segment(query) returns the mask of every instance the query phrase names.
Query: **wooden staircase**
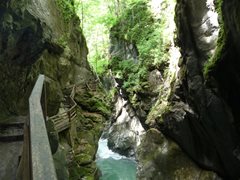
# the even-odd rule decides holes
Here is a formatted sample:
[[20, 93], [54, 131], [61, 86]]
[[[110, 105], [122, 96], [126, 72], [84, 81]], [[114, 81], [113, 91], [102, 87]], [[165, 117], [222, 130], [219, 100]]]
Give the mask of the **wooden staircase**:
[[68, 98], [67, 96], [66, 99], [65, 107], [68, 107], [68, 111], [67, 109], [65, 112], [52, 116], [48, 118], [48, 121], [52, 121], [57, 132], [60, 132], [65, 130], [71, 127], [71, 122], [72, 122], [76, 116], [76, 107], [77, 105], [75, 101], [74, 102], [75, 90], [75, 86], [73, 86], [72, 89], [71, 93]]

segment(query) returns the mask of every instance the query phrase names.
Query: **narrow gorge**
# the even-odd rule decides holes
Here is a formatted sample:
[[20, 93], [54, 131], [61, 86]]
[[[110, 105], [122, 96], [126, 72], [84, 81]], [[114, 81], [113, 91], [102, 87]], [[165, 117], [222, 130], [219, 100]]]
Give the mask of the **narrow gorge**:
[[[50, 179], [69, 180], [90, 180], [94, 179], [107, 180], [190, 180], [194, 179], [209, 180], [235, 180], [240, 179], [240, 118], [239, 110], [240, 100], [240, 27], [240, 2], [236, 0], [70, 0], [1, 0], [0, 5], [0, 165], [0, 179], [7, 180]], [[31, 102], [34, 90], [41, 91], [39, 102]], [[40, 103], [41, 110], [30, 107], [35, 103]], [[42, 77], [42, 90], [37, 87]], [[40, 123], [44, 126], [37, 125], [34, 132], [34, 124]], [[49, 148], [50, 158], [46, 155]], [[47, 140], [43, 139], [45, 132]], [[33, 139], [40, 140], [33, 143]]]

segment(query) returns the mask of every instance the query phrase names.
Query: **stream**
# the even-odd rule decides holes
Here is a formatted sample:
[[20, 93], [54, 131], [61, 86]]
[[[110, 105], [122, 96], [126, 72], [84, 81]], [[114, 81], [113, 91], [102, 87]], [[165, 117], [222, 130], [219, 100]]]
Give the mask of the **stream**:
[[107, 143], [108, 140], [106, 139], [101, 138], [98, 143], [97, 159], [96, 160], [97, 165], [101, 172], [101, 175], [100, 180], [135, 180], [136, 178], [136, 162], [132, 159], [119, 155], [119, 154], [112, 151], [108, 148]]

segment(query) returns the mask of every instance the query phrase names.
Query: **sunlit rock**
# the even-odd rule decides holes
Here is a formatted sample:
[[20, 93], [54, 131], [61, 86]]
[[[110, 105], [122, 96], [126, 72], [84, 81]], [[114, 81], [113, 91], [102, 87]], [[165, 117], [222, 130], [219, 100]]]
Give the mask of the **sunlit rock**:
[[144, 134], [145, 131], [142, 126], [139, 119], [138, 118], [135, 114], [129, 103], [120, 96], [119, 96], [115, 104], [116, 110], [114, 121], [112, 125], [109, 130], [109, 133], [108, 138], [109, 136], [108, 144], [110, 148], [119, 153], [123, 155], [129, 156], [133, 156], [135, 155], [136, 147], [139, 146], [142, 134]]

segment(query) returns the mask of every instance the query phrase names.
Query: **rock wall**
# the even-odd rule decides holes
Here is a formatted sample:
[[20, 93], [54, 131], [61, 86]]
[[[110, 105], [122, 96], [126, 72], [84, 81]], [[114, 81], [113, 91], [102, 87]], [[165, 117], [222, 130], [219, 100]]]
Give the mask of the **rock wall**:
[[[173, 87], [173, 92], [169, 100], [171, 102], [168, 110], [162, 114], [161, 119], [155, 119], [156, 125], [166, 136], [170, 137], [179, 144], [180, 147], [200, 166], [207, 169], [213, 170], [223, 177], [230, 179], [236, 179], [240, 177], [239, 170], [240, 166], [239, 151], [239, 133], [238, 126], [239, 122], [236, 108], [239, 102], [237, 93], [238, 83], [237, 63], [238, 55], [237, 51], [239, 43], [233, 40], [233, 37], [239, 37], [238, 29], [239, 25], [237, 22], [238, 17], [239, 3], [235, 1], [228, 2], [224, 1], [220, 1], [216, 2], [219, 9], [219, 18], [224, 29], [221, 29], [226, 36], [226, 40], [219, 38], [218, 43], [216, 43], [218, 31], [218, 24], [213, 1], [198, 1], [198, 3], [190, 0], [185, 1], [179, 0], [176, 7], [176, 19], [178, 40], [178, 44], [181, 49], [182, 58], [179, 63], [180, 69], [177, 82]], [[203, 69], [204, 63], [208, 61], [209, 56], [219, 56], [216, 64], [209, 73], [207, 82], [203, 74]], [[223, 43], [226, 43], [219, 55], [218, 47], [223, 45]], [[235, 12], [231, 16], [229, 12]], [[224, 16], [221, 16], [221, 9]], [[214, 52], [215, 46], [218, 49]]]
[[140, 179], [145, 179], [162, 180], [167, 179], [171, 180], [176, 179], [192, 179], [209, 180], [218, 179], [217, 175], [210, 171], [203, 170], [196, 165], [179, 147], [176, 143], [164, 136], [161, 132], [154, 128], [150, 128], [143, 137], [141, 145], [138, 147], [137, 154], [138, 165], [137, 178]]
[[140, 142], [145, 131], [142, 126], [138, 117], [137, 117], [135, 112], [131, 106], [131, 105], [127, 100], [123, 98], [122, 92], [120, 89], [120, 92], [116, 98], [116, 100], [114, 104], [114, 112], [112, 118], [112, 122], [111, 126], [108, 131], [108, 144], [109, 148], [116, 152], [117, 152], [122, 155], [124, 155], [128, 157], [135, 157], [137, 148], [140, 144]]
[[[225, 39], [218, 44], [224, 47], [221, 52], [219, 58], [214, 67], [212, 71], [208, 72], [210, 77], [214, 78], [216, 84], [220, 94], [228, 105], [231, 110], [233, 117], [231, 120], [232, 126], [233, 124], [239, 135], [240, 129], [240, 124], [239, 117], [240, 115], [238, 109], [240, 96], [239, 93], [239, 78], [238, 80], [239, 74], [239, 53], [240, 45], [238, 39], [240, 35], [239, 26], [240, 26], [239, 21], [240, 15], [239, 13], [240, 3], [237, 1], [230, 0], [232, 1], [223, 1], [222, 6], [222, 10], [224, 25], [224, 31]], [[209, 85], [213, 85], [215, 83], [208, 79]]]
[[0, 64], [1, 74], [0, 78], [2, 83], [0, 90], [1, 94], [0, 102], [1, 116], [5, 116], [23, 114], [27, 114], [27, 100], [38, 74], [42, 73], [46, 75], [49, 83], [48, 99], [49, 105], [49, 115], [55, 114], [58, 110], [59, 104], [63, 97], [61, 89], [70, 84], [84, 84], [86, 77], [94, 79], [86, 59], [88, 51], [86, 45], [85, 39], [78, 25], [80, 23], [77, 17], [73, 17], [71, 21], [66, 22], [55, 1], [46, 1], [24, 0], [18, 1], [12, 0], [2, 1], [0, 7], [1, 11], [0, 16], [1, 23], [0, 32]]

